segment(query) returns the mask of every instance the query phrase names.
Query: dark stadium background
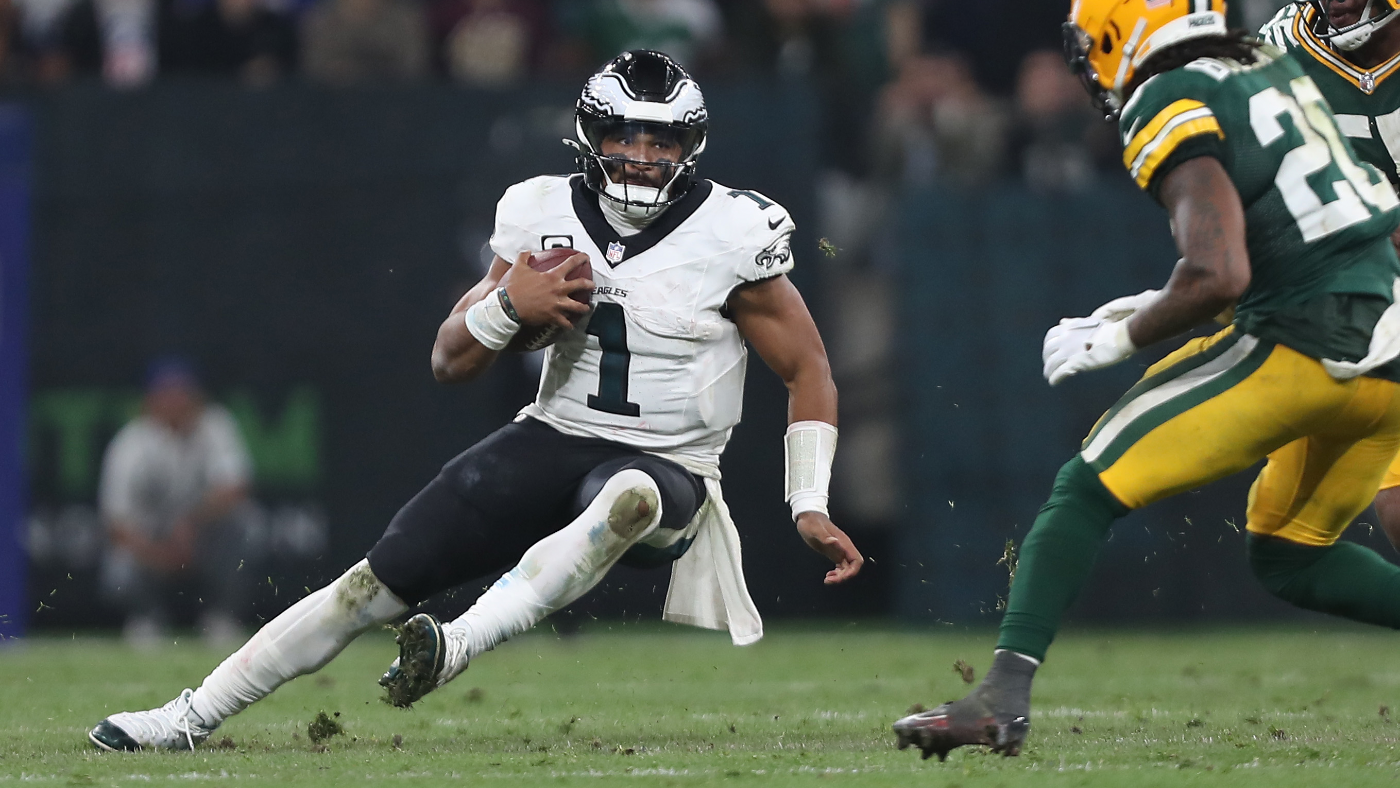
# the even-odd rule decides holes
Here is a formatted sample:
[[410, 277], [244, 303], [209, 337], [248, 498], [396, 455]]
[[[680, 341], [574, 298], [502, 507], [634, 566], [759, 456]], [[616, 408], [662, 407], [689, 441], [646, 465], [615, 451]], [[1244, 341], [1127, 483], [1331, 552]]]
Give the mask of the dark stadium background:
[[[360, 558], [396, 510], [452, 456], [504, 422], [532, 396], [535, 372], [513, 358], [467, 388], [435, 385], [426, 362], [436, 325], [478, 275], [497, 197], [507, 185], [534, 174], [570, 171], [571, 103], [589, 69], [612, 53], [576, 49], [505, 87], [464, 87], [441, 75], [401, 83], [331, 87], [293, 74], [255, 87], [236, 77], [161, 72], [137, 86], [114, 86], [77, 60], [57, 79], [12, 27], [0, 123], [0, 199], [28, 245], [27, 364], [0, 351], [9, 389], [25, 390], [23, 421], [6, 423], [5, 490], [0, 552], [27, 576], [23, 598], [0, 597], [0, 633], [115, 627], [118, 615], [97, 596], [96, 565], [103, 541], [93, 508], [101, 451], [135, 405], [147, 360], [176, 351], [197, 361], [213, 396], [237, 415], [257, 461], [257, 499], [266, 515], [265, 546], [247, 568], [259, 588], [255, 616], [268, 616]], [[843, 395], [843, 433], [833, 513], [872, 561], [854, 584], [822, 588], [823, 562], [800, 544], [780, 496], [785, 390], [753, 357], [744, 417], [724, 461], [728, 499], [744, 536], [747, 580], [767, 617], [884, 617], [918, 623], [992, 624], [1006, 586], [1005, 543], [1023, 536], [1056, 471], [1099, 415], [1151, 359], [1047, 388], [1040, 376], [1040, 336], [1060, 317], [1163, 282], [1175, 257], [1162, 212], [1131, 186], [1088, 125], [1069, 140], [1089, 171], [1050, 177], [1033, 166], [1017, 88], [1030, 54], [1056, 49], [1064, 9], [1054, 2], [941, 3], [868, 2], [811, 22], [809, 65], [794, 72], [761, 46], [778, 29], [759, 3], [717, 3], [731, 36], [696, 61], [714, 121], [701, 173], [731, 186], [757, 189], [787, 206], [798, 223], [796, 279], [824, 330]], [[1242, 559], [1246, 474], [1120, 521], [1074, 617], [1080, 622], [1187, 621], [1298, 616], [1258, 590]], [[976, 169], [932, 133], [941, 164], [920, 176], [912, 143], [891, 144], [878, 130], [919, 52], [968, 69], [972, 99], [1006, 141], [996, 161]], [[633, 621], [658, 617], [667, 573], [618, 570], [594, 594], [558, 617], [565, 627], [588, 617]], [[892, 6], [913, 7], [920, 21], [914, 51], [896, 52], [888, 26]], [[20, 254], [4, 238], [6, 317], [15, 320]], [[432, 605], [458, 613], [478, 588]], [[1349, 536], [1392, 552], [1363, 525]], [[1059, 111], [1076, 124], [1089, 112], [1081, 101]], [[29, 195], [26, 217], [5, 192]], [[1259, 2], [1235, 10], [1267, 18]]]

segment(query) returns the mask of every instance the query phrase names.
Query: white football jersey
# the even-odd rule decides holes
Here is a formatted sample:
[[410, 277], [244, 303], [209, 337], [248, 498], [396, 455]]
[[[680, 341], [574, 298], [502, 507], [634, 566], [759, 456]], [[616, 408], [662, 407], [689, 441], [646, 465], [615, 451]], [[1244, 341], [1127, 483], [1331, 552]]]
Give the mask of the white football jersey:
[[592, 312], [548, 348], [537, 400], [520, 411], [567, 434], [612, 440], [675, 460], [695, 472], [717, 477], [719, 457], [741, 416], [747, 352], [736, 325], [726, 315], [725, 303], [736, 286], [785, 274], [793, 268], [790, 240], [795, 226], [787, 210], [760, 194], [703, 180], [641, 232], [622, 238], [604, 217], [596, 196], [578, 176], [540, 176], [510, 187], [499, 202], [491, 247], [498, 256], [513, 263], [521, 252], [569, 246], [589, 255], [595, 287]]

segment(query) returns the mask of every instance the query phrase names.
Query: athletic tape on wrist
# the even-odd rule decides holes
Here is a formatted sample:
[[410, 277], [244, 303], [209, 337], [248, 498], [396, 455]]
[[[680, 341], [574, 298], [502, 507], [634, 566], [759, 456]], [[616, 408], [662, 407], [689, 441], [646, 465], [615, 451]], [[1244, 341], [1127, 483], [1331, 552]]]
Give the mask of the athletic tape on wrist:
[[500, 299], [493, 294], [472, 305], [465, 313], [465, 322], [468, 330], [483, 346], [495, 351], [503, 350], [521, 328], [521, 324], [508, 315]]
[[785, 496], [791, 507], [794, 521], [802, 512], [815, 511], [827, 516], [831, 473], [838, 432], [835, 426], [821, 421], [800, 421], [789, 425], [785, 438]]

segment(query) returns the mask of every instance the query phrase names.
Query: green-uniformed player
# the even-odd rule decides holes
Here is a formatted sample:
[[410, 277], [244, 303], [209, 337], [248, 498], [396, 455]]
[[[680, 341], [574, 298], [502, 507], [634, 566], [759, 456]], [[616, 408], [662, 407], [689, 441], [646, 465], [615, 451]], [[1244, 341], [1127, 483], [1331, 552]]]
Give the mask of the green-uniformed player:
[[[1235, 302], [1233, 324], [1212, 337], [1192, 340], [1157, 364], [1099, 420], [1075, 457], [1065, 464], [1023, 545], [991, 669], [970, 696], [896, 722], [900, 746], [916, 744], [926, 756], [967, 744], [987, 744], [1006, 754], [1018, 754], [1028, 730], [1031, 680], [1114, 521], [1130, 511], [1267, 461], [1249, 498], [1247, 547], [1250, 566], [1267, 590], [1297, 606], [1400, 629], [1400, 569], [1370, 550], [1337, 537], [1369, 503], [1400, 444], [1400, 305], [1394, 304], [1400, 265], [1389, 238], [1400, 222], [1400, 200], [1380, 172], [1358, 160], [1314, 82], [1294, 60], [1245, 31], [1227, 31], [1222, 0], [1075, 0], [1066, 29], [1067, 57], [1102, 109], [1119, 119], [1125, 165], [1136, 182], [1167, 209], [1181, 257], [1165, 288], [1105, 303], [1089, 317], [1063, 319], [1044, 339], [1045, 375], [1053, 385], [1072, 375], [1120, 362], [1139, 349], [1207, 322]], [[1107, 225], [1115, 215], [1083, 217]]]
[[[1286, 5], [1259, 33], [1268, 42], [1287, 49], [1312, 78], [1332, 109], [1340, 132], [1349, 138], [1359, 158], [1381, 170], [1395, 187], [1400, 188], [1400, 101], [1400, 23], [1400, 0], [1345, 0], [1326, 2], [1312, 0]], [[1400, 456], [1385, 475], [1375, 501], [1380, 524], [1393, 546], [1400, 550]]]
[[1290, 52], [1316, 84], [1334, 112], [1338, 128], [1350, 140], [1359, 158], [1381, 170], [1393, 185], [1400, 185], [1396, 162], [1400, 152], [1400, 64], [1400, 25], [1389, 24], [1400, 17], [1395, 11], [1400, 0], [1345, 0], [1324, 4], [1320, 1], [1287, 4], [1259, 31], [1263, 40]]

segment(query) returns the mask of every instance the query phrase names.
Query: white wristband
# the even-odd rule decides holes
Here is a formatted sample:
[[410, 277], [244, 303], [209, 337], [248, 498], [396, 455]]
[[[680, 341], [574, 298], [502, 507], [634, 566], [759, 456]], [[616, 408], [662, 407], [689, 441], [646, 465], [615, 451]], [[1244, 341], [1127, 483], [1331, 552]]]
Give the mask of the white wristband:
[[827, 516], [831, 473], [838, 433], [836, 426], [821, 421], [801, 421], [789, 425], [785, 438], [785, 496], [791, 507], [793, 519], [803, 512], [815, 511]]
[[493, 292], [470, 307], [465, 313], [465, 321], [468, 331], [484, 346], [496, 352], [505, 348], [520, 329], [521, 324], [511, 319], [505, 310], [497, 294]]

